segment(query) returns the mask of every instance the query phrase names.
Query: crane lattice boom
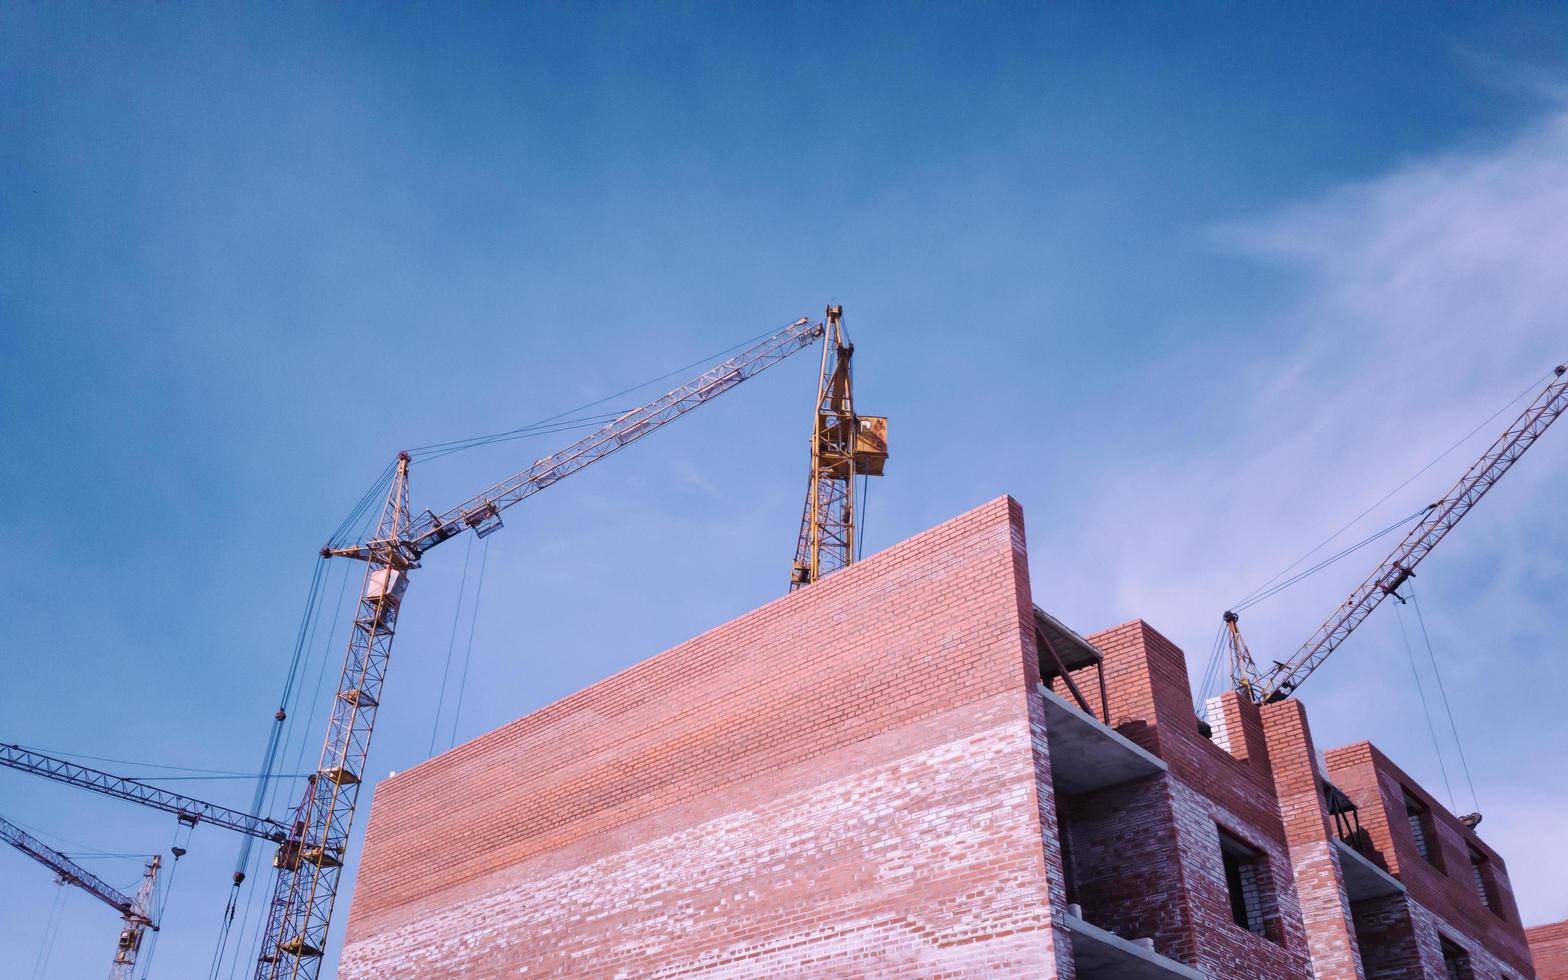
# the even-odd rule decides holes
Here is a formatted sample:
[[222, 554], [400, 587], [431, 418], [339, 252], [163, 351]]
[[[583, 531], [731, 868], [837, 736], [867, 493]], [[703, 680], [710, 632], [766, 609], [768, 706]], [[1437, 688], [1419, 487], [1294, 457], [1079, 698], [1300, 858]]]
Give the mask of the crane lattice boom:
[[116, 776], [14, 745], [0, 745], [0, 765], [114, 797], [135, 802], [176, 815], [182, 821], [191, 825], [204, 822], [252, 836], [280, 843], [287, 838], [287, 828], [278, 822], [216, 805], [135, 780]]
[[1237, 674], [1251, 678], [1246, 685], [1258, 702], [1274, 702], [1290, 696], [1384, 600], [1413, 575], [1416, 567], [1502, 477], [1568, 407], [1568, 365], [1555, 367], [1552, 379], [1520, 415], [1475, 462], [1445, 496], [1428, 507], [1422, 520], [1405, 536], [1384, 561], [1309, 638], [1294, 655], [1258, 677], [1248, 658], [1241, 662], [1236, 646], [1239, 634], [1234, 627], [1233, 613], [1227, 613]]
[[411, 572], [428, 549], [471, 528], [481, 538], [501, 527], [501, 511], [647, 435], [805, 347], [824, 334], [824, 325], [802, 318], [657, 399], [623, 415], [588, 436], [439, 515], [429, 511], [411, 519], [408, 501], [408, 454], [402, 453], [375, 531], [368, 540], [348, 548], [325, 549], [323, 554], [359, 559], [368, 563], [319, 766], [293, 816], [291, 836], [274, 859], [277, 874], [255, 980], [314, 980], [319, 973], [398, 616]]
[[[481, 538], [501, 527], [500, 512], [652, 432], [812, 343], [825, 332], [823, 325], [803, 317], [782, 330], [647, 404], [632, 410], [557, 453], [539, 459], [529, 467], [439, 515], [426, 511], [415, 520], [396, 546], [414, 560], [430, 548], [472, 527]], [[374, 541], [328, 552], [335, 556], [369, 559], [379, 541]]]

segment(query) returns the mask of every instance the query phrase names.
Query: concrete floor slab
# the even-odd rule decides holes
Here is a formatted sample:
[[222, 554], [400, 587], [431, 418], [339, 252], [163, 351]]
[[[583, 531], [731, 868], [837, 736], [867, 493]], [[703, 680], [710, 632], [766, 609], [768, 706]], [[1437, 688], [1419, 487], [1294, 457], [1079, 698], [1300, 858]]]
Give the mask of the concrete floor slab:
[[1196, 969], [1157, 953], [1150, 946], [1123, 938], [1074, 916], [1066, 915], [1063, 921], [1072, 938], [1078, 980], [1170, 980], [1175, 977], [1184, 980], [1204, 980]]
[[1045, 700], [1046, 727], [1054, 782], [1059, 791], [1066, 794], [1080, 793], [1154, 775], [1168, 769], [1163, 761], [1102, 723], [1089, 716], [1041, 684], [1037, 689]]
[[1332, 842], [1338, 849], [1347, 897], [1351, 901], [1357, 901], [1400, 893], [1405, 890], [1403, 885], [1391, 875], [1341, 840], [1336, 839]]

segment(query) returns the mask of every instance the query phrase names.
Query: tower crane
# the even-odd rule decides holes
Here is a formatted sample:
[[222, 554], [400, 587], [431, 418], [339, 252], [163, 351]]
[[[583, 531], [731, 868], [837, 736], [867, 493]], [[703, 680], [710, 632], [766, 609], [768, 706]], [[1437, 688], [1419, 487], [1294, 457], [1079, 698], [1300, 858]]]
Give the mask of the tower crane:
[[851, 361], [854, 350], [842, 325], [842, 306], [830, 306], [825, 310], [826, 336], [823, 347], [812, 436], [810, 476], [790, 584], [791, 592], [855, 561], [856, 527], [855, 476], [882, 476], [888, 453], [886, 417], [857, 416], [853, 405]]
[[[834, 373], [824, 370], [819, 388], [819, 433], [823, 427], [821, 406], [828, 406], [840, 422], [854, 420], [849, 400], [848, 367], [850, 351], [836, 309], [829, 311], [830, 327], [804, 317], [649, 403], [626, 413], [589, 435], [440, 514], [427, 510], [412, 515], [409, 502], [409, 454], [401, 452], [374, 532], [362, 543], [322, 549], [323, 557], [353, 558], [366, 563], [358, 604], [318, 766], [290, 822], [292, 832], [273, 860], [277, 873], [255, 974], [256, 980], [314, 980], [319, 974], [395, 631], [412, 572], [429, 549], [470, 529], [481, 538], [501, 528], [501, 511], [647, 435], [832, 332]], [[853, 537], [851, 508], [832, 510], [844, 528], [813, 536], [843, 541], [841, 558]], [[856, 472], [853, 458], [847, 470], [822, 458], [834, 480]], [[855, 432], [833, 436], [833, 444], [854, 446]]]
[[136, 897], [126, 896], [77, 864], [65, 855], [52, 849], [7, 820], [0, 818], [0, 838], [54, 872], [61, 882], [78, 887], [120, 913], [123, 923], [109, 974], [109, 980], [130, 980], [145, 931], [159, 929], [153, 917], [153, 902], [157, 875], [161, 865], [161, 856], [155, 854], [147, 864]]
[[1238, 689], [1260, 704], [1280, 701], [1290, 696], [1388, 596], [1392, 596], [1415, 572], [1416, 567], [1502, 477], [1568, 407], [1568, 364], [1554, 367], [1551, 378], [1535, 398], [1443, 497], [1426, 507], [1424, 515], [1376, 569], [1349, 596], [1289, 659], [1277, 662], [1265, 672], [1259, 672], [1240, 632], [1237, 613], [1227, 610], [1224, 621], [1230, 655], [1232, 679]]

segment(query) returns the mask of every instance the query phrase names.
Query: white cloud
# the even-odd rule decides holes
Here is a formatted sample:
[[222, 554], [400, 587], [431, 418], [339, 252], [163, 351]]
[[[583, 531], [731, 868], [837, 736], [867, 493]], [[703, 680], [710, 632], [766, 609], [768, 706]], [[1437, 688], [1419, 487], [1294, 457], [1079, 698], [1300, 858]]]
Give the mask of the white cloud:
[[[1213, 361], [1234, 400], [1230, 433], [1215, 445], [1142, 447], [1142, 467], [1104, 466], [1115, 482], [1089, 488], [1096, 503], [1086, 520], [1048, 530], [1051, 551], [1094, 571], [1082, 580], [1051, 583], [1064, 608], [1087, 623], [1112, 623], [1140, 614], [1186, 647], [1196, 683], [1223, 609], [1428, 462], [1568, 354], [1568, 115], [1554, 115], [1504, 145], [1412, 162], [1260, 220], [1216, 232], [1221, 248], [1300, 287], [1289, 307], [1260, 314], [1251, 361], [1217, 350]], [[1558, 623], [1568, 571], [1559, 549], [1568, 541], [1568, 508], [1560, 491], [1568, 447], [1568, 422], [1545, 438], [1422, 569], [1423, 606], [1443, 661], [1483, 803], [1497, 811], [1519, 802], [1517, 814], [1488, 818], [1507, 831], [1526, 919], [1568, 916], [1568, 897], [1525, 869], [1529, 851], [1559, 849], [1546, 823], [1523, 821], [1545, 791], [1559, 810], [1567, 802], [1562, 784], [1529, 787], [1519, 781], [1558, 772], [1568, 733], [1554, 706], [1568, 681]], [[1418, 701], [1408, 700], [1409, 669], [1392, 624], [1373, 620], [1304, 688], [1321, 744], [1372, 737], [1429, 786], [1437, 781]], [[1290, 653], [1389, 549], [1392, 536], [1243, 617], [1258, 660]], [[1415, 510], [1442, 493], [1520, 407], [1521, 401], [1338, 541], [1325, 554]], [[1164, 370], [1165, 398], [1193, 398], [1214, 379]]]

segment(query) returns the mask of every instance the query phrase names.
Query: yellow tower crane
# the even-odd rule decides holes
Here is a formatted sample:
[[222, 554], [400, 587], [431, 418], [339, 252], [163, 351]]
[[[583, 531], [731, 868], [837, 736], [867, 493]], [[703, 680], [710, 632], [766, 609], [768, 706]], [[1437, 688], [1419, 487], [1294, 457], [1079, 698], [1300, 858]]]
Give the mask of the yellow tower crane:
[[813, 424], [809, 481], [789, 590], [794, 591], [856, 561], [856, 512], [855, 477], [882, 476], [888, 454], [887, 418], [857, 415], [854, 409], [852, 359], [854, 351], [842, 324], [842, 306], [829, 306], [825, 312], [826, 337], [824, 341]]
[[352, 558], [366, 563], [359, 601], [319, 763], [287, 825], [292, 829], [273, 860], [277, 873], [255, 974], [256, 980], [314, 980], [319, 975], [394, 636], [411, 574], [429, 549], [468, 530], [480, 538], [500, 529], [502, 511], [665, 425], [823, 337], [828, 338], [819, 380], [811, 495], [808, 499], [809, 534], [803, 528], [804, 583], [852, 561], [854, 475], [880, 473], [885, 451], [885, 420], [855, 417], [850, 396], [850, 346], [842, 329], [840, 308], [829, 308], [825, 323], [803, 317], [648, 404], [621, 415], [589, 435], [443, 513], [412, 512], [409, 500], [409, 453], [398, 454], [374, 533], [361, 542], [322, 549], [323, 558]]

